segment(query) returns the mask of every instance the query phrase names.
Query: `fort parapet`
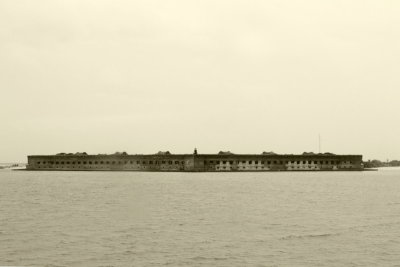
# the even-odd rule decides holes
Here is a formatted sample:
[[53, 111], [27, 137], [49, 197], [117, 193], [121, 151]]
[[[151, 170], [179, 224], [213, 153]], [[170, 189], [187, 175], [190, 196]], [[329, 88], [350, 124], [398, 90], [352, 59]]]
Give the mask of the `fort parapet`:
[[257, 171], [358, 171], [363, 170], [362, 155], [337, 155], [330, 153], [304, 153], [299, 155], [289, 154], [275, 154], [271, 152], [265, 152], [261, 154], [235, 154], [228, 152], [221, 152], [217, 154], [197, 154], [197, 150], [192, 154], [172, 154], [168, 152], [160, 152], [156, 154], [138, 155], [130, 155], [124, 152], [123, 153], [90, 155], [83, 153], [68, 154], [62, 153], [55, 155], [34, 155], [28, 156], [28, 161], [27, 170], [40, 170], [77, 171], [171, 171], [194, 172], [220, 172], [229, 171], [234, 172]]

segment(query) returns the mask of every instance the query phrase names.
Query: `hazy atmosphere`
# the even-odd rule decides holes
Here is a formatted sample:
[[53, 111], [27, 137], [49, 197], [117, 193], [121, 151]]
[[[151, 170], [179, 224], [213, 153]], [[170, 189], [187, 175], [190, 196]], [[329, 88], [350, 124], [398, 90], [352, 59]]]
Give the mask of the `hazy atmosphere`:
[[214, 153], [224, 149], [239, 153], [260, 153], [264, 151], [287, 153], [318, 152], [318, 134], [322, 139], [322, 151], [343, 154], [363, 154], [365, 159], [400, 159], [400, 104], [400, 30], [400, 2], [395, 0], [313, 1], [196, 1], [188, 0], [176, 1], [154, 0], [138, 1], [27, 1], [1, 0], [0, 8], [0, 162], [26, 162], [26, 155], [84, 151], [93, 154], [126, 151], [130, 153], [154, 153], [160, 150], [169, 150], [174, 153], [191, 153], [196, 146], [200, 153]]

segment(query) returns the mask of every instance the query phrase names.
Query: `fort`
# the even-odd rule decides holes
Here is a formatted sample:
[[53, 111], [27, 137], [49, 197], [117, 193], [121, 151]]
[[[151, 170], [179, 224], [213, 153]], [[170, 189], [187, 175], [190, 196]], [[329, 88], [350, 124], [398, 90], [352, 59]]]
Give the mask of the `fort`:
[[131, 155], [124, 152], [119, 152], [112, 154], [107, 154], [89, 155], [85, 152], [81, 153], [61, 153], [54, 155], [34, 155], [28, 156], [28, 161], [27, 170], [38, 170], [77, 171], [161, 171], [196, 172], [225, 172], [267, 171], [363, 171], [362, 155], [338, 155], [330, 153], [318, 153], [306, 152], [302, 154], [276, 154], [272, 152], [264, 152], [260, 154], [237, 154], [222, 151], [217, 154], [198, 154], [196, 148], [192, 154], [172, 154], [168, 151], [154, 154], [139, 154]]

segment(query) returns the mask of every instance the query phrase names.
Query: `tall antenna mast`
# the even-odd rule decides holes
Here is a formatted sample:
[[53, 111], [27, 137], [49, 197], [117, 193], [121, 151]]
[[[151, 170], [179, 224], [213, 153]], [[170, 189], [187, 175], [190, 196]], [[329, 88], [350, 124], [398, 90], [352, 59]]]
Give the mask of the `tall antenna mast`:
[[319, 133], [318, 137], [319, 143], [319, 153], [321, 153], [321, 137]]

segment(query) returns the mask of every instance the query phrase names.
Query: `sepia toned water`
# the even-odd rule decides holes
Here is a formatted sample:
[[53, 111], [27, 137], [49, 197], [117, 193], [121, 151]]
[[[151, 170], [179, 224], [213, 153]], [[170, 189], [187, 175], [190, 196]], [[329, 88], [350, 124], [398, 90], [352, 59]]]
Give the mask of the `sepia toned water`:
[[152, 173], [130, 172], [37, 172], [0, 170], [0, 265], [37, 266], [380, 266], [400, 266], [400, 169], [382, 169], [377, 172], [286, 172], [260, 173]]

